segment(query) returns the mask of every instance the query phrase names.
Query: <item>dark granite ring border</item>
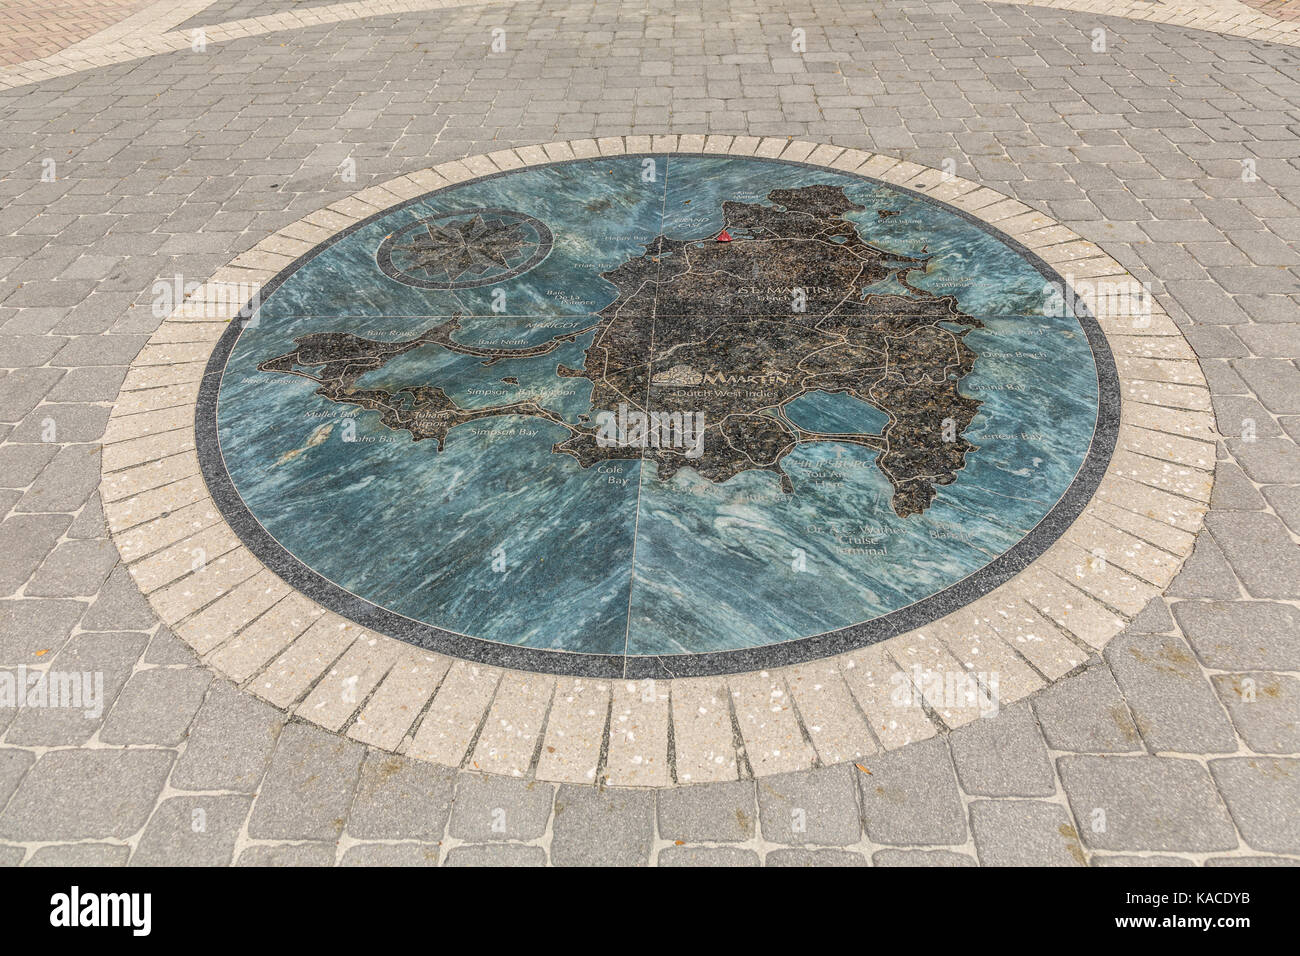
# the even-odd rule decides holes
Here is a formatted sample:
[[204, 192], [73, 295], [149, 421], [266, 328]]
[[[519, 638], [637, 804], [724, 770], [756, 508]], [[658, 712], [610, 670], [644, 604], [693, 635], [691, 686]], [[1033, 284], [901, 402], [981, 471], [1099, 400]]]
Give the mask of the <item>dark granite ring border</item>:
[[[308, 598], [363, 627], [425, 649], [494, 666], [545, 673], [602, 678], [665, 679], [735, 673], [787, 666], [855, 650], [929, 624], [1003, 585], [1047, 551], [1085, 509], [1105, 473], [1117, 441], [1121, 396], [1115, 361], [1103, 329], [1081, 302], [1074, 311], [1092, 350], [1098, 378], [1098, 415], [1087, 455], [1071, 484], [1050, 511], [1012, 548], [967, 577], [919, 601], [876, 618], [827, 633], [754, 648], [687, 655], [640, 656], [602, 655], [513, 646], [450, 632], [386, 610], [342, 588], [302, 563], [280, 544], [246, 507], [226, 469], [217, 434], [217, 401], [223, 372], [240, 334], [262, 302], [305, 263], [340, 240], [377, 219], [420, 202], [440, 191], [537, 167], [599, 160], [595, 157], [535, 164], [464, 180], [393, 205], [334, 234], [286, 267], [262, 287], [258, 297], [245, 305], [218, 342], [206, 366], [200, 386], [195, 415], [196, 446], [201, 470], [214, 501], [236, 535], [263, 564]], [[1032, 264], [1047, 281], [1068, 287], [1063, 277], [1039, 255], [977, 216], [919, 192], [886, 181], [819, 164], [763, 157], [766, 161], [828, 171], [865, 180], [938, 206], [991, 234]], [[632, 158], [712, 155], [677, 151], [620, 154]]]

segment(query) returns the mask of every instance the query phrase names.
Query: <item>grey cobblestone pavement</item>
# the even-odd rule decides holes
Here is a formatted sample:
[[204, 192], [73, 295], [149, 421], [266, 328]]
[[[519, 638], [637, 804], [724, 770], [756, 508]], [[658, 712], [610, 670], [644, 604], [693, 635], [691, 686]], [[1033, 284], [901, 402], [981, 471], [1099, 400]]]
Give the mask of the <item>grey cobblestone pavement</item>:
[[[74, 73], [0, 94], [0, 667], [102, 672], [103, 714], [0, 707], [0, 864], [501, 865], [1294, 865], [1300, 862], [1300, 348], [1300, 50], [1178, 27], [1041, 8], [972, 2], [570, 2], [563, 0], [374, 17], [250, 38]], [[160, 321], [150, 308], [157, 279], [202, 280], [269, 232], [369, 184], [465, 155], [571, 137], [673, 132], [792, 136], [888, 153], [983, 182], [1049, 214], [1100, 246], [1154, 290], [1201, 357], [1222, 434], [1211, 514], [1183, 573], [1097, 659], [1027, 701], [956, 731], [863, 761], [763, 779], [653, 791], [555, 785], [446, 769], [381, 752], [296, 720], [209, 672], [152, 614], [109, 541], [98, 493], [102, 430], [128, 364]], [[807, 30], [807, 54], [790, 54], [792, 28]], [[492, 28], [506, 30], [507, 51], [488, 55]], [[338, 176], [344, 159], [356, 159], [356, 182]], [[1095, 29], [1106, 30], [1106, 51], [1093, 51]]]

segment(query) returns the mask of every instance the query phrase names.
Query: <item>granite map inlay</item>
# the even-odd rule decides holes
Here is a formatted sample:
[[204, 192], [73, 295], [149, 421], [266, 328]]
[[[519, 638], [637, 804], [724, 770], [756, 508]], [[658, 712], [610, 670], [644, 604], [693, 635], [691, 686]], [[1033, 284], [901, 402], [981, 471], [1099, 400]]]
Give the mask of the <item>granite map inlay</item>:
[[1064, 280], [1028, 250], [969, 215], [912, 191], [841, 171], [769, 159], [656, 154], [546, 164], [461, 183], [385, 211], [332, 238], [280, 274], [218, 344], [201, 391], [196, 429], [205, 478], [233, 528], [263, 562], [318, 602], [376, 631], [470, 659], [554, 672], [640, 676], [736, 671], [835, 654], [935, 620], [1006, 581], [1044, 551], [1082, 510], [1108, 463], [1119, 418], [1114, 362], [1096, 321], [1061, 302]]

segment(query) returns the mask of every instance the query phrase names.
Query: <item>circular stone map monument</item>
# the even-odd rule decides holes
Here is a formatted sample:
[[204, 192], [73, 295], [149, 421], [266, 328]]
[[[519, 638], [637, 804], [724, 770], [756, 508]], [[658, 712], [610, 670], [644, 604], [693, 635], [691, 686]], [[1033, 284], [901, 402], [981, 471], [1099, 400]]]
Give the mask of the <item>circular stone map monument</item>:
[[868, 644], [939, 618], [1003, 583], [1044, 551], [1081, 511], [1107, 466], [1118, 422], [1114, 362], [1094, 319], [1062, 306], [1062, 279], [1027, 250], [968, 215], [910, 191], [837, 170], [772, 160], [671, 154], [626, 156], [534, 166], [458, 184], [391, 209], [331, 238], [279, 275], [215, 350], [198, 407], [197, 430], [205, 478], [232, 527], [264, 563], [318, 602], [378, 632], [477, 661], [562, 673], [639, 677], [731, 672], [798, 662]]

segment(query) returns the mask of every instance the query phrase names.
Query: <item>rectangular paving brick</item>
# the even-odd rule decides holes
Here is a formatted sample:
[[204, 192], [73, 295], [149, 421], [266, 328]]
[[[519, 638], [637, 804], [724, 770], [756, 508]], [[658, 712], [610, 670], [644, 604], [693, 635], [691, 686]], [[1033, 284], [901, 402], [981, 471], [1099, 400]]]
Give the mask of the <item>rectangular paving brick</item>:
[[758, 672], [749, 674], [727, 676], [727, 684], [732, 696], [732, 703], [745, 750], [745, 755], [755, 776], [810, 768], [815, 764], [815, 753], [803, 736], [796, 713], [784, 682], [776, 673]]
[[679, 783], [690, 784], [737, 780], [739, 769], [728, 691], [722, 677], [677, 679], [672, 683], [671, 700], [676, 777]]
[[522, 776], [529, 771], [548, 712], [555, 686], [555, 678], [549, 675], [506, 671], [499, 684], [470, 761], [471, 768], [485, 772]]
[[499, 670], [459, 659], [453, 663], [415, 733], [409, 752], [411, 756], [457, 767], [464, 759], [494, 695], [501, 674]]
[[558, 677], [536, 772], [537, 779], [555, 782], [586, 784], [595, 782], [609, 714], [610, 688], [608, 682], [582, 678]]
[[607, 756], [603, 783], [618, 787], [643, 786], [665, 786], [671, 782], [668, 758], [669, 693], [667, 685], [652, 680], [636, 681], [613, 681]]

